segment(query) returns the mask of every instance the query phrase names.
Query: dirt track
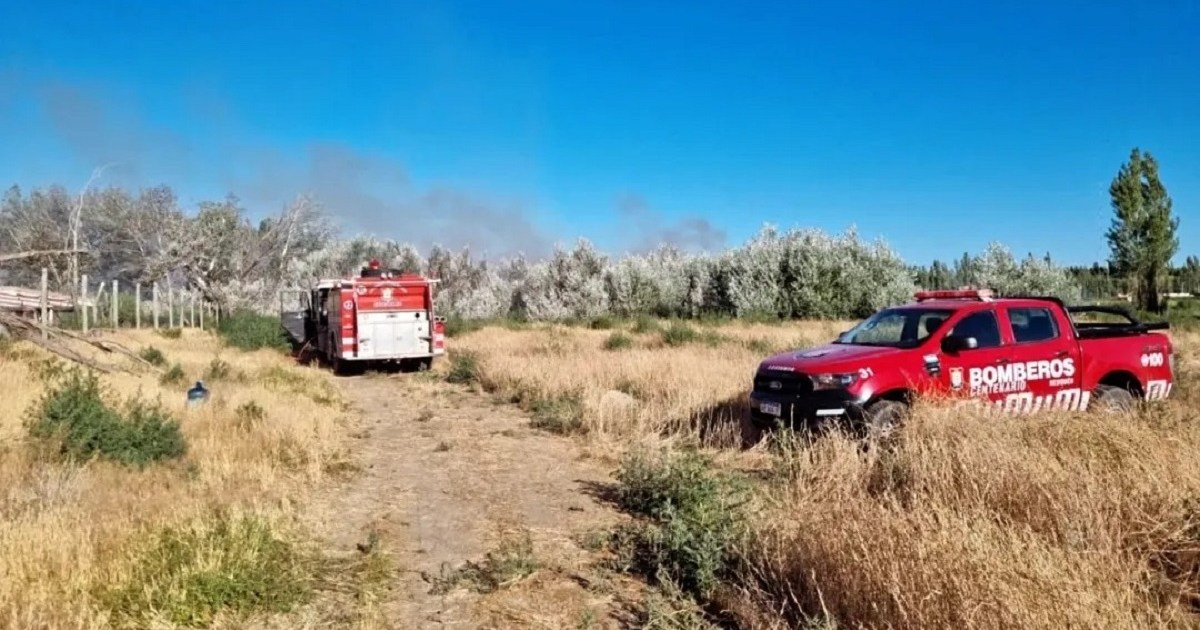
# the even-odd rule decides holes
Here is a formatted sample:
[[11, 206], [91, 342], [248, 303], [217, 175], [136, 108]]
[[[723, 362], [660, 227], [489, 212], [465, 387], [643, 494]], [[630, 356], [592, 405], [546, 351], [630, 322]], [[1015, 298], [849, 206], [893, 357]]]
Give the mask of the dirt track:
[[[314, 524], [327, 535], [330, 556], [352, 558], [374, 543], [392, 557], [398, 574], [374, 610], [373, 623], [356, 622], [350, 625], [403, 628], [542, 627], [612, 627], [612, 596], [587, 587], [590, 579], [584, 578], [586, 554], [575, 541], [579, 535], [612, 523], [615, 512], [594, 496], [610, 482], [609, 467], [587, 459], [571, 440], [531, 430], [528, 417], [511, 405], [499, 404], [483, 394], [415, 375], [375, 376], [339, 380], [361, 423], [355, 435], [355, 458], [363, 470], [325, 495], [313, 508]], [[526, 531], [530, 534], [539, 570], [516, 586], [487, 596], [461, 586], [437, 595], [433, 586], [467, 561], [479, 561], [502, 540]]]

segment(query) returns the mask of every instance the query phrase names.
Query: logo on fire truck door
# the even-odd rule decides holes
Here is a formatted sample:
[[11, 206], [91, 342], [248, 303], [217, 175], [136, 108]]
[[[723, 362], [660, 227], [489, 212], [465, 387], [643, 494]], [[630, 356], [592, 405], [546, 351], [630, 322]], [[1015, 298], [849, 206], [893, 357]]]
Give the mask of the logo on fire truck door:
[[953, 389], [961, 389], [963, 385], [963, 368], [959, 367], [953, 367], [949, 369], [950, 384]]

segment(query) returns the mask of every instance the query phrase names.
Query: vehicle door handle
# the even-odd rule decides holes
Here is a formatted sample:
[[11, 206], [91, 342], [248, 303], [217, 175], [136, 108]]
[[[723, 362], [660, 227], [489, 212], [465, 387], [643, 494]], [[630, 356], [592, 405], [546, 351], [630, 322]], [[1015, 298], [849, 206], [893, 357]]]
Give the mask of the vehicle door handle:
[[1069, 352], [1065, 350], [1061, 350], [1054, 354], [1055, 359], [1056, 358], [1063, 358], [1068, 356]]
[[1010, 362], [1010, 358], [1002, 358], [1004, 357], [995, 359], [994, 363], [999, 364], [1005, 364]]

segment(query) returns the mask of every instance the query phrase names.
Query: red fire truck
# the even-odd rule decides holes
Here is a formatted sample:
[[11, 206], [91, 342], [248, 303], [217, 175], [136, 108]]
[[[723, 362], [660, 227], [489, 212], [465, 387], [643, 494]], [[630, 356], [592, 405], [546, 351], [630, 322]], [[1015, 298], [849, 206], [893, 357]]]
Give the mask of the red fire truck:
[[434, 287], [439, 280], [380, 267], [379, 261], [373, 260], [354, 278], [320, 280], [310, 291], [287, 291], [298, 298], [299, 310], [282, 310], [282, 326], [301, 356], [316, 356], [328, 363], [339, 374], [359, 372], [371, 366], [397, 365], [402, 369], [427, 370], [435, 358], [445, 353], [444, 319], [434, 314]]

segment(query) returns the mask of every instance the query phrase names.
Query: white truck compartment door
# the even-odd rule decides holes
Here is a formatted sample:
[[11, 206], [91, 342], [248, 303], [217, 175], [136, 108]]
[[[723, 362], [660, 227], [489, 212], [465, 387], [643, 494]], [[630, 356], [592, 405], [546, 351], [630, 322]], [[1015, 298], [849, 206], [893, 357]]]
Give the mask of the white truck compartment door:
[[359, 357], [366, 359], [387, 359], [429, 355], [429, 344], [430, 324], [425, 311], [394, 311], [392, 312], [368, 312], [359, 314]]

